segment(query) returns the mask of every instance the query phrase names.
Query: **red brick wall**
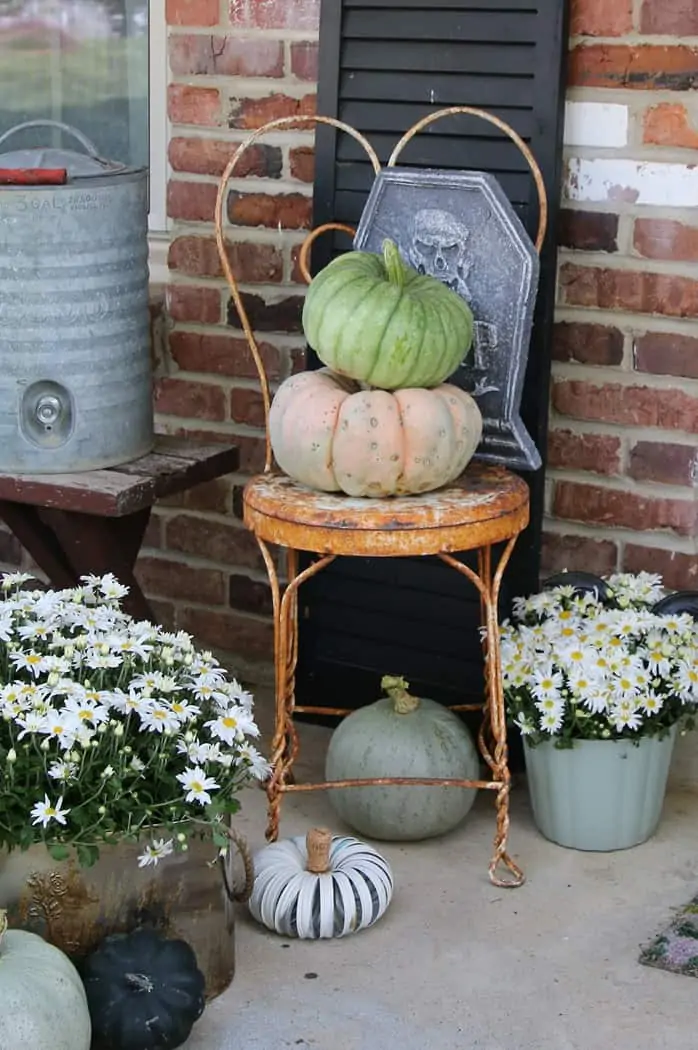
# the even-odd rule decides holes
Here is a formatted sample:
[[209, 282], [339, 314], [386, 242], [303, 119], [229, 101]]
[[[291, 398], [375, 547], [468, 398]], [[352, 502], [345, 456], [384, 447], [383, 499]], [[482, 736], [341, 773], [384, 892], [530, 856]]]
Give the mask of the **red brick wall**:
[[[168, 210], [174, 225], [169, 256], [170, 362], [158, 384], [156, 407], [161, 428], [240, 444], [242, 474], [201, 488], [158, 510], [156, 527], [140, 565], [140, 576], [163, 618], [195, 633], [202, 643], [230, 650], [251, 663], [268, 660], [271, 654], [270, 603], [263, 566], [253, 538], [242, 528], [240, 498], [245, 475], [262, 467], [264, 454], [262, 405], [253, 363], [233, 312], [228, 320], [228, 296], [213, 239], [212, 218], [219, 176], [238, 143], [253, 130], [274, 117], [314, 112], [319, 4], [312, 0], [232, 0], [229, 8], [215, 0], [168, 0], [170, 68], [169, 114], [172, 124]], [[312, 131], [271, 134], [246, 153], [233, 181], [227, 207], [232, 257], [273, 383], [303, 366], [303, 343], [299, 323], [302, 290], [295, 272], [295, 254], [310, 224], [313, 169]]]
[[564, 210], [560, 236], [559, 305], [555, 339], [548, 479], [548, 518], [544, 556], [547, 568], [650, 569], [663, 572], [675, 587], [698, 586], [696, 483], [698, 476], [698, 170], [695, 166], [698, 130], [698, 4], [690, 0], [573, 0]]
[[[570, 89], [549, 459], [545, 567], [661, 569], [675, 586], [697, 585], [695, 482], [698, 423], [698, 179], [698, 5], [695, 0], [573, 0]], [[169, 211], [172, 221], [169, 358], [160, 363], [157, 402], [160, 426], [241, 445], [242, 474], [208, 485], [158, 510], [139, 573], [163, 618], [195, 633], [202, 643], [227, 649], [252, 663], [270, 659], [269, 593], [256, 547], [240, 522], [240, 494], [245, 474], [260, 467], [263, 457], [261, 408], [253, 366], [233, 314], [227, 324], [228, 297], [212, 238], [212, 217], [218, 177], [236, 145], [250, 130], [277, 116], [314, 111], [319, 0], [210, 0], [168, 0], [171, 121]], [[270, 135], [251, 150], [231, 187], [228, 211], [233, 257], [275, 383], [303, 364], [299, 316], [302, 291], [295, 270], [295, 252], [311, 219], [312, 133], [298, 132]], [[17, 545], [0, 533], [0, 558], [17, 561]]]

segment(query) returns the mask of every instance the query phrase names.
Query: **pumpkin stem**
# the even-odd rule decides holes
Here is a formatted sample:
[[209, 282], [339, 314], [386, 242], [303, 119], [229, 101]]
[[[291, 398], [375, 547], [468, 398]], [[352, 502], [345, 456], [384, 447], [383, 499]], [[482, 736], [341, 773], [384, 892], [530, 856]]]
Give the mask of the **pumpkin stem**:
[[152, 993], [154, 986], [152, 980], [144, 974], [126, 973], [123, 977], [130, 988], [138, 992]]
[[409, 684], [403, 677], [385, 675], [381, 681], [381, 687], [388, 695], [392, 701], [395, 712], [402, 715], [409, 714], [418, 708], [420, 704], [419, 698], [413, 696], [408, 692]]
[[306, 846], [308, 856], [306, 870], [311, 873], [322, 874], [328, 872], [331, 845], [333, 836], [330, 830], [323, 828], [313, 828], [308, 831], [306, 838]]
[[382, 246], [383, 259], [389, 282], [401, 289], [404, 287], [405, 279], [407, 275], [407, 268], [404, 262], [397, 246], [392, 240], [385, 239]]

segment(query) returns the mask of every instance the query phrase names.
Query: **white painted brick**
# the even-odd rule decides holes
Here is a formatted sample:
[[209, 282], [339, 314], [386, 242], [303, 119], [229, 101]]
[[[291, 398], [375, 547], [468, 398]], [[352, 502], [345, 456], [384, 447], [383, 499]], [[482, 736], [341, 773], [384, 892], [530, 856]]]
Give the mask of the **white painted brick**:
[[599, 158], [595, 159], [573, 158], [568, 162], [568, 175], [565, 189], [567, 198], [572, 201], [595, 202], [626, 202], [641, 205], [667, 206], [676, 208], [693, 207], [698, 203], [698, 169], [695, 165], [649, 162], [617, 158]]
[[614, 103], [601, 103], [582, 101], [567, 101], [565, 107], [564, 143], [569, 146], [586, 147], [621, 148], [627, 145], [629, 117], [628, 106]]

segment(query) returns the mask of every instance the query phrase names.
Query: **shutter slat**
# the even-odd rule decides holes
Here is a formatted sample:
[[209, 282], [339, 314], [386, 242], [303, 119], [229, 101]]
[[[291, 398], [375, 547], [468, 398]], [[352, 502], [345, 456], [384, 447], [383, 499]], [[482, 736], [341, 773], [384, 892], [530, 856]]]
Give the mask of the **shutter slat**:
[[515, 18], [507, 11], [471, 11], [430, 9], [428, 19], [424, 18], [423, 10], [397, 9], [372, 9], [370, 18], [361, 10], [347, 10], [344, 20], [343, 33], [345, 39], [386, 41], [386, 47], [391, 50], [399, 47], [402, 41], [448, 41], [456, 39], [470, 43], [536, 43], [540, 27], [538, 16], [534, 13], [517, 12]]
[[[394, 145], [400, 137], [393, 129], [410, 127], [434, 111], [433, 105], [399, 101], [393, 102], [374, 102], [370, 106], [360, 100], [342, 100], [340, 107], [341, 119], [355, 127], [359, 119], [363, 132], [371, 137], [373, 132], [391, 133]], [[450, 139], [457, 142], [466, 139], [477, 139], [477, 148], [484, 147], [488, 140], [510, 146], [509, 140], [505, 138], [497, 127], [478, 118], [460, 115], [437, 122], [421, 131], [419, 137]], [[488, 111], [506, 121], [528, 143], [536, 129], [532, 111], [501, 107], [488, 107]], [[519, 151], [512, 145], [513, 150]]]
[[340, 100], [363, 100], [368, 103], [395, 101], [417, 102], [437, 107], [442, 107], [466, 104], [487, 109], [510, 105], [514, 97], [521, 109], [530, 108], [533, 103], [535, 86], [533, 77], [446, 75], [428, 74], [424, 73], [348, 71], [341, 74], [339, 94]]
[[[499, 70], [511, 75], [530, 75], [534, 65], [534, 43], [513, 43], [504, 49], [500, 44], [468, 44], [458, 41], [445, 41], [438, 45], [438, 72], [443, 73], [461, 73], [465, 69], [471, 74], [492, 74]], [[425, 47], [423, 41], [401, 41], [399, 48], [386, 48], [385, 42], [370, 40], [348, 40], [344, 46], [342, 65], [344, 70], [394, 71], [434, 73], [434, 49]]]
[[[536, 14], [538, 10], [538, 6], [535, 0], [436, 0], [430, 9], [486, 12], [493, 11], [501, 11], [515, 16], [521, 13]], [[365, 9], [366, 15], [373, 14], [376, 9], [395, 9], [402, 10], [415, 9], [424, 10], [426, 6], [425, 0], [344, 0], [344, 9]]]

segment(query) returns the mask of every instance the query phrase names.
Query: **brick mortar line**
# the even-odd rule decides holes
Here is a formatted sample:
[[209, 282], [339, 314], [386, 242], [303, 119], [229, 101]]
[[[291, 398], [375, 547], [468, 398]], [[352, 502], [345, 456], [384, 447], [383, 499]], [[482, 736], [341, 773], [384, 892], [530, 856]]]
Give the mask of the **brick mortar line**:
[[[245, 191], [251, 193], [262, 193], [269, 196], [283, 196], [290, 186], [295, 192], [312, 199], [313, 191], [312, 185], [301, 180], [283, 179], [277, 179], [260, 176], [244, 176], [237, 179], [234, 174], [228, 183], [228, 189]], [[180, 182], [219, 186], [221, 177], [199, 173], [177, 172], [173, 171], [168, 181], [175, 184]]]
[[[306, 342], [302, 334], [284, 333], [257, 333], [260, 342], [267, 342], [274, 345], [276, 349], [292, 351], [306, 348]], [[176, 331], [186, 334], [203, 335], [229, 335], [230, 326], [211, 325], [193, 322], [177, 322]], [[244, 333], [240, 332], [240, 341], [245, 341]]]
[[[169, 84], [191, 87], [213, 87], [236, 92], [232, 97], [241, 98], [263, 98], [269, 95], [284, 94], [299, 100], [309, 95], [316, 96], [315, 84], [311, 81], [303, 81], [296, 77], [291, 77], [284, 74], [278, 77], [265, 75], [244, 77], [237, 74], [213, 73], [172, 73]], [[259, 96], [255, 93], [259, 91], [264, 92]]]
[[156, 421], [161, 425], [197, 430], [203, 432], [207, 431], [231, 438], [231, 444], [235, 443], [234, 438], [252, 438], [264, 442], [265, 434], [263, 429], [254, 427], [247, 424], [240, 424], [227, 420], [214, 421], [180, 415], [174, 415], [156, 412]]
[[[668, 315], [646, 314], [638, 314], [610, 309], [605, 310], [599, 307], [584, 307], [557, 302], [555, 310], [555, 320], [582, 324], [591, 323], [610, 328], [617, 328], [631, 336], [648, 332], [661, 332], [678, 335], [698, 335], [698, 319], [675, 317]], [[629, 323], [629, 318], [634, 322]]]
[[[252, 621], [267, 625], [271, 622], [271, 617], [253, 613], [233, 607], [228, 604], [207, 605], [188, 599], [171, 597], [150, 590], [147, 595], [155, 600], [166, 602], [177, 610], [186, 612], [191, 609], [207, 612], [216, 612], [220, 611]], [[237, 658], [241, 655], [235, 649], [223, 650], [218, 651], [229, 652]], [[200, 649], [205, 647], [198, 645]], [[230, 639], [233, 644], [234, 639]]]
[[[267, 283], [252, 284], [242, 281], [239, 285], [240, 290], [247, 293], [261, 295], [267, 303], [274, 301], [274, 295], [280, 298], [287, 298], [296, 288], [298, 295], [304, 296], [306, 285], [271, 284]], [[175, 279], [170, 281], [170, 287], [181, 286], [203, 289], [217, 289], [223, 291], [229, 290], [225, 278], [208, 278], [191, 275], [183, 275], [180, 271], [170, 270], [170, 275]], [[257, 332], [261, 342], [265, 340], [260, 337], [267, 335], [271, 338], [274, 333]], [[223, 325], [227, 330], [232, 326]], [[279, 335], [286, 334], [280, 331]]]
[[[259, 383], [253, 379], [249, 379], [222, 374], [203, 373], [178, 368], [164, 378], [173, 379], [180, 379], [186, 382], [194, 382], [201, 385], [211, 386], [224, 391], [228, 396], [233, 389], [246, 389], [259, 391]], [[280, 384], [275, 380], [270, 383], [272, 390]], [[169, 413], [160, 413], [164, 415], [172, 415]]]
[[669, 500], [690, 505], [698, 503], [698, 492], [692, 487], [646, 481], [640, 481], [621, 475], [608, 476], [572, 468], [546, 466], [546, 476], [553, 482], [567, 482], [599, 488], [609, 491], [656, 500]]
[[630, 373], [619, 369], [613, 371], [613, 378], [602, 378], [599, 374], [599, 369], [604, 369], [604, 377], [606, 367], [610, 370], [613, 366], [602, 366], [556, 361], [556, 378], [580, 380], [591, 382], [595, 385], [600, 386], [616, 384], [628, 387], [640, 386], [658, 390], [675, 390], [679, 388], [681, 392], [687, 393], [694, 397], [698, 398], [698, 379], [691, 379], [683, 377], [669, 376], [640, 372]]
[[318, 42], [320, 30], [281, 28], [240, 27], [230, 23], [229, 19], [225, 16], [221, 21], [211, 26], [182, 25], [174, 23], [167, 23], [167, 30], [168, 36], [174, 36], [191, 34], [196, 35], [207, 35], [218, 32], [244, 40], [271, 40], [299, 42]]
[[[626, 529], [615, 526], [595, 526], [570, 519], [557, 518], [551, 515], [545, 515], [543, 521], [543, 530], [564, 538], [571, 535], [591, 539], [607, 539], [622, 543], [635, 542], [671, 553], [676, 552], [681, 554], [694, 555], [698, 550], [698, 546], [685, 536], [665, 536], [662, 530], [638, 530]], [[672, 545], [666, 547], [656, 540], [668, 539]]]
[[633, 272], [681, 277], [698, 281], [698, 261], [680, 261], [621, 255], [620, 252], [611, 253], [600, 251], [594, 252], [560, 248], [558, 255], [559, 266], [569, 262], [575, 262], [588, 269], [606, 269], [621, 272]]
[[258, 27], [242, 28], [232, 25], [225, 19], [211, 26], [203, 26], [168, 23], [167, 28], [168, 37], [192, 35], [226, 35], [242, 41], [253, 41], [268, 40], [282, 42], [298, 42], [317, 43], [319, 38], [317, 31], [292, 29], [263, 29]]
[[[231, 146], [237, 147], [253, 134], [253, 129], [232, 128], [227, 125], [192, 125], [173, 122], [171, 126], [171, 138], [187, 137], [205, 140], [229, 142]], [[313, 141], [313, 128], [305, 128], [269, 132], [256, 143], [275, 145], [282, 149], [284, 146], [307, 145]], [[180, 133], [182, 129], [187, 129], [194, 133], [184, 136]], [[232, 149], [231, 157], [236, 150]]]
[[643, 109], [663, 101], [679, 103], [693, 101], [691, 89], [679, 90], [673, 90], [666, 88], [637, 89], [622, 87], [579, 85], [567, 85], [565, 97], [566, 101], [610, 102]]
[[698, 35], [686, 36], [679, 37], [673, 34], [649, 34], [635, 31], [621, 36], [592, 36], [581, 34], [570, 35], [569, 44], [570, 49], [580, 45], [623, 46], [645, 46], [668, 47], [676, 48], [683, 47], [698, 49]]
[[[266, 338], [267, 333], [257, 333], [260, 342], [267, 342], [274, 345], [276, 349], [292, 351], [306, 348], [306, 342], [303, 336], [289, 333], [268, 333], [269, 338]], [[199, 324], [192, 322], [177, 322], [176, 331], [186, 334], [205, 335], [229, 335], [230, 326], [223, 326]], [[245, 341], [244, 333], [240, 332], [240, 340]], [[284, 341], [279, 345], [278, 340]], [[221, 331], [222, 327], [226, 330]]]
[[634, 220], [645, 219], [656, 221], [678, 221], [684, 225], [698, 229], [698, 217], [695, 207], [673, 207], [665, 205], [639, 205], [623, 201], [592, 201], [574, 200], [567, 198], [564, 201], [564, 210], [598, 214], [607, 214], [616, 215]]
[[[175, 551], [169, 548], [142, 548], [142, 554], [149, 558], [153, 558], [174, 566], [182, 564], [190, 568], [203, 568], [202, 559], [188, 553]], [[255, 582], [268, 583], [268, 580], [263, 570], [257, 570], [228, 563], [222, 563], [214, 562], [212, 566], [224, 575], [244, 575]], [[204, 567], [209, 568], [210, 564]]]
[[695, 157], [695, 149], [676, 145], [640, 142], [636, 144], [628, 144], [621, 146], [567, 145], [563, 146], [563, 158], [567, 160], [571, 159], [592, 160], [625, 160], [634, 161], [640, 164], [668, 164], [677, 166], [694, 167], [689, 158]]
[[[155, 504], [159, 517], [167, 522], [174, 517], [182, 514], [216, 522], [218, 524], [226, 524], [242, 532], [248, 531], [242, 522], [231, 513], [224, 513], [172, 505], [159, 502]], [[174, 550], [172, 547], [167, 550]]]
[[[307, 231], [283, 229], [280, 235], [277, 228], [263, 227], [248, 227], [237, 224], [229, 224], [225, 226], [226, 234], [226, 243], [233, 244], [244, 244], [272, 246], [279, 246], [281, 250], [300, 246], [307, 237]], [[213, 222], [194, 220], [175, 219], [171, 234], [171, 244], [183, 237], [194, 237], [210, 241], [214, 235], [214, 226]], [[279, 244], [280, 236], [284, 240]], [[237, 236], [238, 231], [242, 236]]]
[[[591, 420], [583, 420], [562, 415], [551, 408], [550, 419], [550, 431], [567, 430], [575, 434], [625, 438], [629, 445], [642, 441], [646, 441], [656, 444], [678, 444], [693, 448], [698, 447], [698, 435], [682, 430], [668, 430], [664, 428], [657, 428]], [[660, 434], [662, 439], [657, 438]]]

